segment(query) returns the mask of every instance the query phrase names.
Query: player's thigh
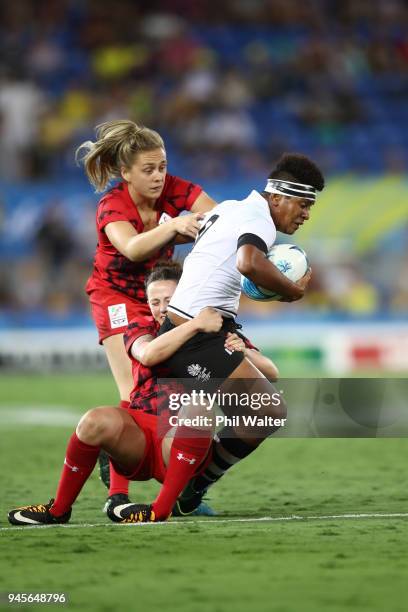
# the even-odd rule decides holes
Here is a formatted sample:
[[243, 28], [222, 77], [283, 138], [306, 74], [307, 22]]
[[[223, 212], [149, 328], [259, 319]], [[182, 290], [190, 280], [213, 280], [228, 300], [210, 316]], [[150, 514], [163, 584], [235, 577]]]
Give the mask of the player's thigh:
[[129, 402], [130, 394], [133, 388], [133, 382], [131, 361], [125, 349], [123, 338], [123, 333], [119, 333], [108, 337], [103, 340], [103, 343], [109, 364], [116, 383], [119, 390], [121, 400]]
[[129, 466], [133, 467], [143, 459], [146, 446], [146, 438], [142, 429], [127, 411], [120, 408], [114, 408], [110, 411], [116, 411], [106, 415], [106, 417], [114, 420], [114, 425], [112, 428], [112, 434], [108, 436], [101, 446], [115, 461], [124, 466]]
[[[286, 418], [287, 412], [286, 404], [277, 389], [248, 359], [244, 359], [241, 363], [224, 382], [221, 387], [222, 393], [236, 394], [238, 401], [236, 405], [231, 404], [232, 414], [236, 408], [243, 413], [255, 410], [261, 415], [270, 416], [276, 418]], [[222, 406], [224, 412], [228, 413], [228, 407]], [[260, 399], [262, 399], [262, 403], [260, 405]]]

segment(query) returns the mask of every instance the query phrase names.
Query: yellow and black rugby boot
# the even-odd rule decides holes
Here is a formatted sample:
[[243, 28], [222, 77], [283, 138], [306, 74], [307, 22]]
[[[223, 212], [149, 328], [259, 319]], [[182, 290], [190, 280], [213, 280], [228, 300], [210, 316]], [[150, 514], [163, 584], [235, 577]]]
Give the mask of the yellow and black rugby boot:
[[108, 516], [112, 521], [120, 523], [133, 523], [156, 522], [156, 517], [151, 505], [129, 503], [118, 505], [108, 508], [107, 513]]
[[54, 502], [52, 498], [48, 504], [43, 504], [24, 506], [11, 510], [8, 514], [8, 520], [13, 525], [27, 526], [38, 525], [62, 524], [68, 522], [71, 516], [71, 510], [60, 516], [55, 516], [51, 514], [49, 510]]

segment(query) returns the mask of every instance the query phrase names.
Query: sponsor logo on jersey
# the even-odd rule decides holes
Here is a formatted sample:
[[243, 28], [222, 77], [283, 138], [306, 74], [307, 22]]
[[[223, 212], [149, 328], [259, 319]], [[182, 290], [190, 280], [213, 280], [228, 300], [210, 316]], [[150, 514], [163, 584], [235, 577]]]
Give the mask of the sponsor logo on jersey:
[[113, 329], [127, 325], [128, 325], [128, 321], [126, 307], [126, 303], [121, 303], [123, 304], [119, 304], [108, 306], [108, 310], [111, 327]]
[[207, 371], [207, 369], [199, 364], [191, 364], [187, 367], [187, 371], [189, 375], [197, 379], [198, 380], [206, 382], [210, 379], [211, 375], [211, 371]]

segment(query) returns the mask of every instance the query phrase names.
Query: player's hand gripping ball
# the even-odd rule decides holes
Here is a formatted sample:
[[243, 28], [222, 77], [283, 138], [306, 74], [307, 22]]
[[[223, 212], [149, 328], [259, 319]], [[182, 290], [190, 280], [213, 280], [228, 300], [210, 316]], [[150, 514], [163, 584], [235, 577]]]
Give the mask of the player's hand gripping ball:
[[[306, 254], [300, 247], [290, 244], [281, 244], [272, 247], [266, 257], [288, 278], [295, 283], [302, 278], [307, 271], [309, 266]], [[257, 301], [271, 301], [281, 299], [281, 296], [265, 288], [258, 286], [243, 275], [241, 278], [241, 288], [243, 293], [248, 297]]]

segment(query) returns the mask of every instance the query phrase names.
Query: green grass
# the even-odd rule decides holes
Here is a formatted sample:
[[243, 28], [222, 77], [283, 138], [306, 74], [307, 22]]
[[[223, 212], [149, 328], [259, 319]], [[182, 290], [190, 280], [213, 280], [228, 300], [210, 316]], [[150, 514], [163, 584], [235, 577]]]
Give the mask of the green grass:
[[[0, 592], [66, 592], [69, 599], [66, 609], [95, 611], [128, 610], [195, 612], [253, 611], [306, 612], [353, 610], [372, 612], [406, 610], [407, 540], [406, 518], [375, 518], [286, 521], [231, 522], [227, 519], [264, 517], [341, 515], [347, 513], [389, 513], [408, 512], [405, 439], [268, 439], [258, 451], [234, 469], [211, 492], [211, 503], [226, 522], [207, 520], [177, 520], [170, 524], [138, 526], [104, 525], [107, 521], [101, 511], [106, 491], [94, 473], [73, 509], [72, 528], [5, 530], [7, 510], [20, 504], [45, 502], [54, 494], [71, 426], [17, 424], [8, 416], [31, 407], [63, 413], [64, 407], [79, 415], [94, 405], [116, 403], [116, 393], [109, 376], [67, 376], [0, 377]], [[156, 483], [132, 483], [131, 496], [141, 501], [149, 501], [157, 489]], [[79, 527], [84, 523], [101, 524], [96, 528]]]

